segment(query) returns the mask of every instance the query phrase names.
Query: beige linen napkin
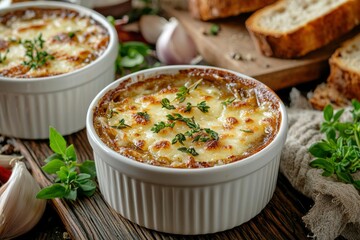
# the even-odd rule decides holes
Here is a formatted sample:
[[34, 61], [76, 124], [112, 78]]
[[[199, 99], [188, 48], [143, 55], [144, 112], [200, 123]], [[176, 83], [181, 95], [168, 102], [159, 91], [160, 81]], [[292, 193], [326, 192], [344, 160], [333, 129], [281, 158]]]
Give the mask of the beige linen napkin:
[[[308, 149], [311, 144], [323, 138], [323, 134], [318, 131], [323, 120], [323, 115], [321, 111], [312, 110], [306, 99], [300, 95], [299, 91], [293, 89], [291, 93], [291, 105], [288, 109], [289, 123], [289, 127], [288, 136], [282, 154], [280, 166], [280, 170], [288, 179], [295, 189], [314, 200], [314, 205], [310, 210], [303, 218], [305, 225], [313, 232], [317, 239], [322, 240], [333, 239], [340, 235], [348, 239], [360, 239], [360, 193], [352, 185], [339, 182], [334, 178], [325, 177], [321, 176], [322, 170], [311, 168], [308, 163], [314, 158], [308, 153]], [[344, 119], [350, 119], [350, 114], [345, 114]], [[359, 179], [360, 174], [354, 178]]]

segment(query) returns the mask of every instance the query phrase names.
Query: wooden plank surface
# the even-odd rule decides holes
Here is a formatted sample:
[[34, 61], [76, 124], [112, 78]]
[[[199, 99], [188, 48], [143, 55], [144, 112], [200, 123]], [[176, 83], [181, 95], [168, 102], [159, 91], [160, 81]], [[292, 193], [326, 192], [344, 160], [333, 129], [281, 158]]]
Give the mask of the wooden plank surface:
[[[307, 212], [312, 202], [292, 188], [288, 181], [280, 174], [275, 192], [273, 197], [263, 211], [250, 221], [240, 226], [230, 230], [219, 233], [199, 236], [184, 236], [161, 233], [141, 227], [125, 219], [109, 207], [98, 190], [93, 197], [80, 199], [74, 202], [56, 199], [49, 202], [51, 207], [55, 209], [66, 229], [72, 239], [195, 239], [288, 239], [305, 239], [309, 232], [305, 227], [301, 219], [305, 212]], [[21, 152], [29, 162], [34, 176], [42, 186], [48, 185], [52, 177], [44, 174], [40, 169], [43, 164], [43, 160], [52, 153], [46, 140], [42, 141], [16, 140]], [[79, 132], [66, 137], [67, 141], [75, 145], [79, 159], [82, 161], [93, 158], [92, 151], [87, 139], [85, 129]], [[34, 230], [21, 238], [24, 239], [49, 239], [48, 236], [53, 236], [48, 225], [48, 221], [42, 220]], [[37, 232], [40, 228], [42, 232]]]
[[[277, 90], [317, 79], [328, 74], [328, 59], [341, 42], [351, 37], [360, 32], [360, 27], [358, 27], [348, 34], [328, 45], [301, 58], [291, 60], [267, 57], [263, 56], [257, 49], [248, 32], [245, 26], [245, 21], [250, 14], [244, 14], [238, 17], [233, 17], [227, 19], [205, 22], [192, 18], [187, 11], [179, 10], [164, 6], [164, 9], [168, 16], [177, 18], [187, 31], [194, 41], [199, 52], [206, 62], [212, 65], [237, 71], [253, 77], [263, 82], [273, 89]], [[221, 29], [217, 36], [212, 36], [203, 32], [207, 32], [214, 23], [220, 25]], [[236, 53], [239, 60], [233, 58]]]

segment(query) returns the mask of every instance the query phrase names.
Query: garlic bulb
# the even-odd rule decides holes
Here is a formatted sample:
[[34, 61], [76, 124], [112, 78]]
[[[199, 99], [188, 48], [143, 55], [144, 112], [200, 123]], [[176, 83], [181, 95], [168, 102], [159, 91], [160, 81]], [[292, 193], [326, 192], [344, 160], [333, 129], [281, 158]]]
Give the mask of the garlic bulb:
[[0, 239], [10, 239], [22, 235], [34, 227], [38, 222], [44, 213], [46, 205], [46, 200], [38, 199], [36, 198], [36, 194], [40, 191], [40, 187], [27, 169], [24, 163], [17, 160], [13, 168], [11, 176], [6, 184], [3, 185], [0, 189]]
[[165, 26], [168, 22], [165, 18], [155, 15], [144, 15], [140, 18], [139, 23], [139, 29], [142, 35], [147, 42], [154, 45], [161, 34]]
[[187, 64], [191, 63], [193, 59], [197, 56], [197, 49], [195, 44], [192, 39], [181, 25], [175, 18], [171, 18], [168, 24], [165, 25], [164, 29], [158, 39], [156, 43], [156, 53], [158, 58], [162, 63], [169, 64]]

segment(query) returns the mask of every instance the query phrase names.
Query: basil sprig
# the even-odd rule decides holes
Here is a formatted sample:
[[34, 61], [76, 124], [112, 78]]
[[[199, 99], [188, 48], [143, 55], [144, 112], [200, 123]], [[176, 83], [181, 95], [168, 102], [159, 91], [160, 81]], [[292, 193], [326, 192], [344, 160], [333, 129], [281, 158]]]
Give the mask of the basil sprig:
[[355, 188], [360, 189], [360, 180], [355, 180], [352, 174], [356, 172], [360, 169], [360, 102], [353, 99], [352, 104], [353, 109], [351, 110], [352, 116], [352, 122], [342, 122], [340, 118], [344, 112], [344, 108], [336, 112], [331, 105], [326, 106], [323, 112], [324, 122], [322, 123], [320, 131], [325, 133], [326, 138], [310, 146], [309, 151], [316, 159], [309, 163], [311, 167], [323, 169], [322, 176], [331, 176], [335, 175], [337, 179], [345, 183], [353, 184]]
[[45, 160], [46, 164], [42, 167], [43, 171], [49, 174], [56, 174], [57, 178], [55, 179], [55, 183], [39, 191], [36, 197], [42, 199], [65, 198], [65, 199], [76, 200], [78, 196], [87, 196], [89, 197], [93, 195], [96, 189], [95, 179], [96, 175], [95, 163], [91, 160], [87, 160], [81, 163], [77, 162], [77, 157], [74, 145], [67, 146], [66, 140], [63, 137], [54, 127], [50, 127], [50, 134], [49, 138], [50, 142], [50, 147], [55, 153]]

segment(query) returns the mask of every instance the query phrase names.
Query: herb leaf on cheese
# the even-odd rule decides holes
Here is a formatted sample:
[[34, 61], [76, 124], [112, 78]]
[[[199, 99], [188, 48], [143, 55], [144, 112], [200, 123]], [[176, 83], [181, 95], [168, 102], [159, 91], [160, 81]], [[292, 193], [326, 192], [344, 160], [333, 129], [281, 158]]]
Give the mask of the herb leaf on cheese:
[[44, 50], [43, 49], [45, 41], [42, 38], [42, 33], [40, 33], [39, 36], [32, 41], [30, 40], [26, 40], [22, 41], [22, 43], [26, 50], [25, 57], [29, 58], [27, 59], [29, 60], [24, 60], [23, 65], [28, 66], [32, 69], [36, 69], [44, 65], [45, 65], [48, 60], [53, 60], [54, 58], [55, 57], [48, 53]]
[[126, 124], [124, 119], [121, 119], [117, 124], [110, 126], [117, 129], [121, 129], [125, 128], [130, 127], [130, 126]]

